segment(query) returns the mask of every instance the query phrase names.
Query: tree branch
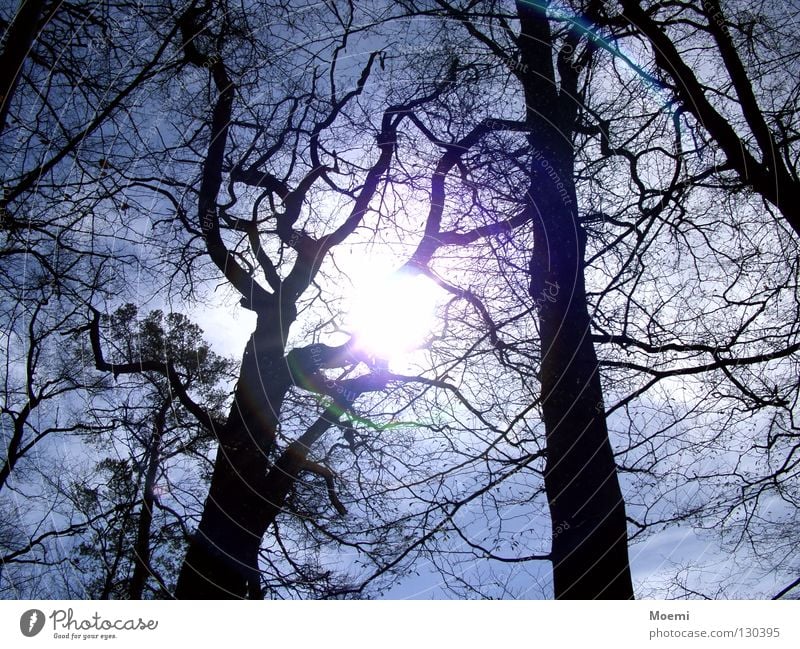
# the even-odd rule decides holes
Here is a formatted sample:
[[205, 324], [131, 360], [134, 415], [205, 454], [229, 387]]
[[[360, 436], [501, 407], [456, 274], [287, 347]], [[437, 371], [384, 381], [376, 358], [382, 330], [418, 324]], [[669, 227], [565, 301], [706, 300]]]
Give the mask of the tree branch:
[[347, 511], [336, 493], [334, 481], [334, 473], [327, 467], [318, 463], [305, 459], [301, 466], [301, 471], [307, 471], [323, 477], [326, 483], [328, 495], [332, 505], [340, 515], [346, 515]]
[[92, 320], [84, 329], [88, 329], [96, 370], [111, 372], [115, 378], [121, 374], [137, 374], [147, 372], [156, 372], [167, 378], [170, 386], [181, 404], [203, 425], [213, 432], [223, 425], [190, 397], [177, 372], [172, 363], [164, 361], [145, 360], [119, 364], [106, 361], [103, 355], [100, 332], [100, 321], [101, 315], [98, 310], [91, 306]]

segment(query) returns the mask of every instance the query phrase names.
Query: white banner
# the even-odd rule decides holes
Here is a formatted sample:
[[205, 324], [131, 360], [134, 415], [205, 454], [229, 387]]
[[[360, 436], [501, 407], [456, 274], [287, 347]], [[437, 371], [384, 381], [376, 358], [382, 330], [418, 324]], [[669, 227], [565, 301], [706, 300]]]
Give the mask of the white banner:
[[121, 648], [207, 646], [249, 643], [259, 647], [319, 647], [324, 649], [391, 648], [413, 649], [434, 647], [479, 648], [524, 646], [572, 646], [576, 643], [618, 647], [752, 647], [779, 648], [800, 646], [798, 627], [800, 607], [796, 601], [733, 601], [725, 602], [647, 601], [621, 602], [459, 601], [191, 602], [0, 601], [0, 635], [3, 647], [98, 646]]

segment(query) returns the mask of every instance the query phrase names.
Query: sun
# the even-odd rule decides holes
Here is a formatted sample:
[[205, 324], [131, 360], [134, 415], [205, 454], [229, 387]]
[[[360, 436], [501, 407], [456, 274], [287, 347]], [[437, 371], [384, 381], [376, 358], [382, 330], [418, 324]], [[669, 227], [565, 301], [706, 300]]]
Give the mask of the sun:
[[357, 286], [352, 297], [347, 322], [357, 348], [376, 358], [387, 361], [397, 360], [424, 345], [434, 328], [436, 307], [441, 295], [441, 289], [430, 279], [422, 274], [398, 271], [391, 274], [370, 278]]

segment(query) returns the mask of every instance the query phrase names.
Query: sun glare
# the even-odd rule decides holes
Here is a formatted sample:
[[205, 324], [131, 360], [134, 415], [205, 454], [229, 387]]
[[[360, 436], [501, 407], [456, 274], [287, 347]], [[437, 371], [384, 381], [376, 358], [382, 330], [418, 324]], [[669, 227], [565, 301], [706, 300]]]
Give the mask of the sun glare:
[[349, 327], [359, 348], [374, 357], [389, 361], [394, 360], [422, 346], [434, 328], [436, 303], [442, 291], [433, 281], [422, 275], [399, 272], [391, 275], [375, 278], [357, 287], [353, 297], [348, 319]]

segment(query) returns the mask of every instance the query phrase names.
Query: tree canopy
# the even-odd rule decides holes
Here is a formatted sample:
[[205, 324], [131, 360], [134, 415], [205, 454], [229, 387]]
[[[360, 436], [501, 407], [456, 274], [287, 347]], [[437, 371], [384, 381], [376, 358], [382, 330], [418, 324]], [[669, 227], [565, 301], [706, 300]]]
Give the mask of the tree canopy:
[[4, 161], [0, 210], [1, 319], [5, 346], [0, 483], [0, 590], [4, 597], [167, 598], [365, 598], [403, 594], [490, 598], [791, 597], [797, 584], [798, 462], [798, 188], [796, 34], [786, 28], [786, 12], [769, 3], [443, 0], [388, 2], [167, 1], [156, 3], [29, 0], [0, 10], [0, 157]]

